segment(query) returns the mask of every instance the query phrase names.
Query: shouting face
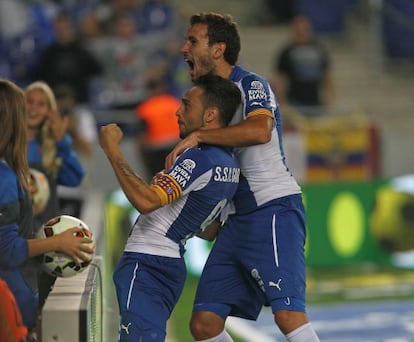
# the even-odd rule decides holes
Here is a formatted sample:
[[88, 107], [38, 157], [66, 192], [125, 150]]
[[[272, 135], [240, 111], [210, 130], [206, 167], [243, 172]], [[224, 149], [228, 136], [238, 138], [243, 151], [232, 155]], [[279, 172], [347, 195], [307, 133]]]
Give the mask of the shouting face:
[[189, 66], [191, 79], [195, 79], [210, 72], [214, 73], [216, 68], [215, 64], [214, 51], [215, 48], [214, 43], [211, 47], [209, 44], [209, 39], [207, 33], [207, 24], [193, 24], [188, 30], [186, 35], [184, 44], [181, 49], [185, 60]]

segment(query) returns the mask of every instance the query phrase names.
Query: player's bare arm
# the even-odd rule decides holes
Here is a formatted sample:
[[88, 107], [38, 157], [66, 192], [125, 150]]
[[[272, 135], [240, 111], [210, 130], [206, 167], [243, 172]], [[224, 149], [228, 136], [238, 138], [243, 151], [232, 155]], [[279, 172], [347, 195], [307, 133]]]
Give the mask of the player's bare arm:
[[271, 132], [273, 125], [273, 119], [265, 115], [254, 115], [246, 119], [235, 125], [211, 130], [200, 130], [198, 135], [199, 143], [213, 144], [215, 145], [235, 147], [243, 147], [267, 143], [271, 138]]
[[157, 193], [152, 186], [148, 185], [145, 181], [136, 174], [125, 158], [120, 148], [120, 144], [123, 134], [120, 128], [115, 124], [111, 124], [101, 127], [99, 138], [100, 144], [110, 163], [121, 187], [131, 204], [141, 213], [145, 214], [161, 207], [161, 200]]
[[264, 115], [254, 115], [235, 125], [221, 128], [196, 131], [190, 134], [178, 144], [173, 149], [166, 159], [166, 170], [168, 170], [173, 164], [175, 160], [185, 149], [198, 146], [201, 143], [224, 146], [237, 147], [243, 147], [267, 143], [271, 138], [271, 132], [273, 125], [273, 120], [270, 116]]

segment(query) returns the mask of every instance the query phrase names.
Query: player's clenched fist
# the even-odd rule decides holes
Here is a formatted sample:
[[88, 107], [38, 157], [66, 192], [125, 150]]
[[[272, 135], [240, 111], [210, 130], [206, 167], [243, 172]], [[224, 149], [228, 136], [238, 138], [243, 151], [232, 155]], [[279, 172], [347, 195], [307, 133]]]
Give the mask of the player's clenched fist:
[[106, 154], [111, 153], [113, 149], [118, 149], [123, 136], [122, 130], [120, 128], [117, 124], [112, 123], [101, 127], [100, 130], [99, 139], [100, 145]]

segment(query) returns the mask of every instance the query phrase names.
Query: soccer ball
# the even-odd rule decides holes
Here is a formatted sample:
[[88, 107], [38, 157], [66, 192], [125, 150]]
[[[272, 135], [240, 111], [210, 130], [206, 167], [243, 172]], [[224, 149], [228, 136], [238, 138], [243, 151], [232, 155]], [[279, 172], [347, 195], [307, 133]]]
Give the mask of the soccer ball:
[[[57, 252], [49, 252], [42, 255], [41, 260], [41, 266], [44, 271], [53, 276], [62, 277], [71, 277], [84, 271], [90, 264], [93, 258], [93, 254], [84, 253], [88, 260], [83, 262], [80, 266], [76, 265], [73, 259], [63, 253]], [[37, 238], [48, 238], [59, 234], [72, 227], [78, 227], [83, 228], [81, 232], [77, 233], [77, 236], [82, 237], [92, 237], [92, 233], [86, 224], [78, 218], [67, 215], [62, 215], [51, 219], [41, 226], [36, 235]]]
[[50, 192], [49, 183], [47, 178], [45, 174], [35, 169], [31, 168], [30, 171], [30, 177], [29, 181], [33, 207], [35, 211], [39, 213], [43, 211], [46, 207], [50, 196]]

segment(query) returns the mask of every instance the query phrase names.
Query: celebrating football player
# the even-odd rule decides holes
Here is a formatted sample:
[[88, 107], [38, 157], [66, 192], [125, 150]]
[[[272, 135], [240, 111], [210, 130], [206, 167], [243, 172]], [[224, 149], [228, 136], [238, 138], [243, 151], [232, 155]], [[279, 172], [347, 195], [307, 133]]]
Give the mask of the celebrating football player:
[[[124, 253], [114, 273], [114, 277], [121, 316], [119, 335], [122, 342], [143, 341], [164, 342], [166, 335], [166, 323], [182, 291], [186, 276], [186, 268], [183, 257], [185, 249], [185, 241], [195, 235], [208, 239], [214, 239], [219, 224], [214, 221], [219, 218], [220, 213], [233, 196], [238, 184], [240, 173], [237, 160], [233, 155], [231, 149], [204, 144], [187, 150], [176, 160], [170, 168], [157, 175], [150, 184], [146, 184], [140, 176], [136, 175], [124, 157], [119, 146], [123, 133], [115, 123], [100, 128], [100, 143], [110, 162], [117, 178], [124, 192], [131, 203], [141, 214], [135, 223], [126, 244]], [[241, 101], [240, 92], [234, 83], [218, 76], [206, 75], [194, 81], [194, 85], [184, 96], [176, 114], [181, 138], [185, 137], [196, 129], [213, 129], [227, 125]]]

